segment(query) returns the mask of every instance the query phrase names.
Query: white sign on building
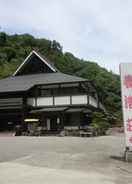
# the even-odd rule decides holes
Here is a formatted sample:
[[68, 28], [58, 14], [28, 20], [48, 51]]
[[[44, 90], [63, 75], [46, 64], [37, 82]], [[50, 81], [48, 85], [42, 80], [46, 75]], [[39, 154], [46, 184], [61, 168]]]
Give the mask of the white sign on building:
[[131, 147], [132, 149], [132, 63], [123, 63], [121, 64], [120, 65], [121, 84], [122, 100], [123, 116], [124, 124], [125, 134], [126, 142], [126, 146], [130, 148]]

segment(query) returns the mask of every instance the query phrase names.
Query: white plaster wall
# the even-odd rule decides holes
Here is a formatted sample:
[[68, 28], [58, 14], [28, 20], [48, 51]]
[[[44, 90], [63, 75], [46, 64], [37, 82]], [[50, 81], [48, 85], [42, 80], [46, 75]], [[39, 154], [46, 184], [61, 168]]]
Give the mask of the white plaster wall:
[[[53, 97], [41, 97], [37, 98], [37, 106], [52, 106], [53, 104]], [[72, 103], [73, 105], [82, 104], [87, 104], [87, 95], [78, 95], [76, 96], [72, 96]], [[70, 96], [63, 96], [59, 97], [54, 97], [55, 99], [54, 98], [55, 102], [55, 105], [70, 105]], [[97, 107], [97, 100], [91, 96], [89, 96], [89, 104], [95, 107]], [[27, 103], [29, 104], [27, 105], [35, 106], [35, 98], [28, 98]]]
[[37, 98], [37, 106], [52, 106], [53, 104], [53, 97], [41, 97]]
[[87, 104], [87, 95], [79, 95], [77, 96], [72, 96], [72, 104]]
[[95, 107], [97, 107], [97, 100], [91, 96], [89, 96], [89, 104]]
[[70, 103], [70, 96], [64, 96], [60, 97], [55, 97], [55, 105], [69, 105]]

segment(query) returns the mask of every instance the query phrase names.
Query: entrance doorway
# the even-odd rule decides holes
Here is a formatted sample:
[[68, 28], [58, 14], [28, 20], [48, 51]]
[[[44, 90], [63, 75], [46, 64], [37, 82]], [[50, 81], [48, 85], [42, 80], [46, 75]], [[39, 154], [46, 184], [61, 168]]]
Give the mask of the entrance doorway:
[[61, 124], [62, 122], [60, 117], [56, 115], [48, 117], [47, 116], [46, 122], [46, 126], [47, 130], [52, 131], [57, 131], [61, 129]]

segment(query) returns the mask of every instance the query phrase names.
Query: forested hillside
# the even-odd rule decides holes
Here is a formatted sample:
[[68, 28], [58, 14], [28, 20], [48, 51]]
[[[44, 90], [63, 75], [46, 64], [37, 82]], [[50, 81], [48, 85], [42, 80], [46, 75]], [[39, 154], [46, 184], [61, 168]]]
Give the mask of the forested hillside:
[[0, 78], [2, 78], [11, 75], [16, 68], [25, 58], [29, 53], [32, 49], [38, 50], [41, 54], [45, 56], [50, 60], [54, 62], [56, 67], [61, 71], [68, 74], [72, 74], [86, 78], [92, 81], [96, 87], [101, 101], [102, 101], [109, 113], [116, 117], [117, 121], [120, 121], [121, 115], [121, 109], [120, 88], [120, 79], [118, 75], [111, 73], [113, 72], [108, 72], [106, 69], [102, 68], [96, 63], [88, 61], [83, 60], [76, 57], [71, 53], [68, 52], [64, 53], [62, 49], [62, 46], [56, 41], [52, 41], [45, 39], [41, 39], [35, 38], [32, 36], [28, 34], [18, 35], [17, 34], [13, 35], [8, 35], [4, 32], [0, 32]]

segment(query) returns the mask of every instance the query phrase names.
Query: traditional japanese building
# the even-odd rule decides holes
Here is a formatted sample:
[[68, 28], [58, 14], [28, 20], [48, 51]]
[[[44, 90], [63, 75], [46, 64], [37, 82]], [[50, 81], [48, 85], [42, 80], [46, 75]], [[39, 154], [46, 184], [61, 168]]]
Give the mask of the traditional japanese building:
[[97, 92], [93, 85], [87, 80], [83, 78], [69, 75], [59, 72], [57, 68], [49, 61], [44, 57], [40, 56], [36, 51], [32, 51], [29, 55], [24, 61], [18, 68], [12, 76], [0, 80], [0, 130], [11, 129], [16, 125], [21, 125], [25, 127], [28, 120], [37, 119], [39, 124], [46, 130], [53, 131], [61, 130], [68, 126], [77, 127], [88, 125], [91, 121], [91, 113], [96, 110], [103, 110], [103, 106], [99, 101]]

